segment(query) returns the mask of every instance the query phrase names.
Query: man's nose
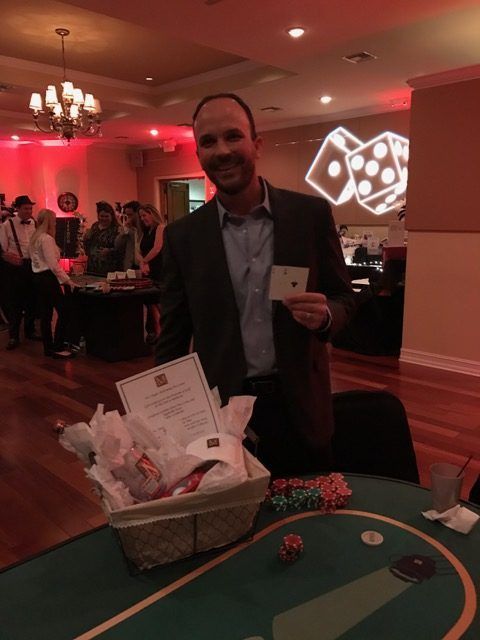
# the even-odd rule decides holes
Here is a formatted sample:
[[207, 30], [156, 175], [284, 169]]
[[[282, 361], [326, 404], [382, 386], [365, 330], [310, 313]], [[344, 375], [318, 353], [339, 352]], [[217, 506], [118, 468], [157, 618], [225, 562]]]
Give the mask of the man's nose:
[[218, 139], [217, 142], [216, 148], [215, 150], [217, 155], [229, 155], [231, 151], [229, 146], [227, 142], [222, 139]]

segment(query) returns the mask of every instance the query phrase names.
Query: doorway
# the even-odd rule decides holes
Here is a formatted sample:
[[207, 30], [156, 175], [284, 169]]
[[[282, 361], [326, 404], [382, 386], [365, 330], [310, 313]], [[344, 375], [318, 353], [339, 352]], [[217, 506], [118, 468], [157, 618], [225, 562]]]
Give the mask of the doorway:
[[205, 203], [205, 181], [204, 177], [165, 179], [159, 182], [160, 207], [165, 214], [169, 223], [181, 218], [192, 213]]

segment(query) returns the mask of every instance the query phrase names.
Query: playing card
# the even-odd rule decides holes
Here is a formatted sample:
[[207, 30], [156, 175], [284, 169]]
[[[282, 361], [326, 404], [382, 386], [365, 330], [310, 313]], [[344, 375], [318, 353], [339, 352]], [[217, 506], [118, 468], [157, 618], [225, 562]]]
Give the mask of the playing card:
[[279, 266], [273, 265], [271, 269], [269, 298], [272, 300], [282, 300], [286, 297], [292, 295], [305, 292], [309, 273], [309, 269], [301, 267]]

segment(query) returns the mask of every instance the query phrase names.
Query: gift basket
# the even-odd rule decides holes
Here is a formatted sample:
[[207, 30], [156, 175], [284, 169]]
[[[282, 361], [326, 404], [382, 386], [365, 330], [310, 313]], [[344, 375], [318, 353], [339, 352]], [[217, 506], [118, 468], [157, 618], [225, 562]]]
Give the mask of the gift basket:
[[99, 405], [89, 424], [81, 423], [60, 428], [59, 441], [66, 449], [75, 453], [85, 464], [86, 474], [92, 481], [101, 498], [102, 506], [112, 528], [117, 535], [131, 569], [141, 571], [236, 542], [252, 534], [260, 506], [265, 496], [271, 474], [242, 445], [243, 433], [252, 411], [254, 398], [244, 396], [231, 398], [227, 407], [218, 407], [219, 431], [201, 436], [186, 444], [178, 442], [163, 429], [152, 431], [151, 426], [141, 415], [129, 414], [122, 416], [116, 411], [104, 413], [103, 405]]

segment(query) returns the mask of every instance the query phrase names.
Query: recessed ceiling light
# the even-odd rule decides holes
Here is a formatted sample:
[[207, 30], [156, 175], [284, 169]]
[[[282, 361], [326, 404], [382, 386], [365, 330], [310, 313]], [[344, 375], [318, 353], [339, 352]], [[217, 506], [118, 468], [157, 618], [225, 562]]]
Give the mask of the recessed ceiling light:
[[13, 135], [12, 134], [11, 139], [15, 141], [19, 141], [20, 139], [21, 138], [17, 135]]
[[149, 81], [153, 81], [153, 77], [146, 77], [145, 80]]
[[289, 35], [293, 38], [298, 38], [304, 35], [305, 31], [306, 30], [301, 27], [294, 27], [287, 30], [288, 35]]
[[150, 133], [153, 137], [157, 136], [159, 132], [158, 131], [157, 129], [152, 129], [151, 128]]
[[320, 102], [323, 104], [327, 104], [331, 102], [333, 97], [326, 95], [320, 97]]

